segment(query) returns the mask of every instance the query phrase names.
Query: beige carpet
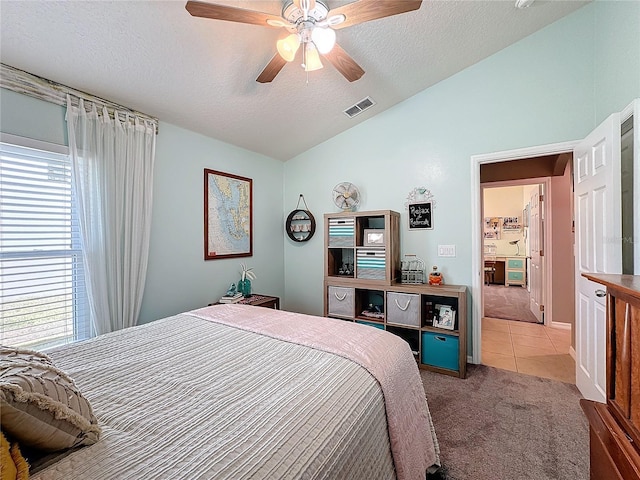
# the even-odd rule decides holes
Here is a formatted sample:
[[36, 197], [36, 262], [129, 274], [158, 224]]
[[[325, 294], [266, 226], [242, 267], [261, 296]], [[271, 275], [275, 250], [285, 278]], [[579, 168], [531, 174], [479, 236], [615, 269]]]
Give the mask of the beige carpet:
[[482, 365], [469, 365], [467, 379], [461, 379], [425, 371], [420, 371], [440, 446], [443, 469], [441, 477], [450, 480], [587, 480], [589, 476], [589, 448], [588, 424], [579, 405], [581, 396], [574, 385], [498, 369]]
[[518, 286], [490, 285], [483, 285], [484, 305], [484, 317], [515, 320], [533, 323], [538, 323], [538, 321], [529, 308], [529, 294], [526, 288]]

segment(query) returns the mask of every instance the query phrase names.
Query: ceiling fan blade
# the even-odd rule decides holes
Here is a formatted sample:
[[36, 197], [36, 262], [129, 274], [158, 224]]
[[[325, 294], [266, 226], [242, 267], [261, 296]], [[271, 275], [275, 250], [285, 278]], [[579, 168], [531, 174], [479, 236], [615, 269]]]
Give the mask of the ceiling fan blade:
[[262, 83], [268, 83], [272, 81], [278, 74], [282, 69], [287, 62], [277, 53], [274, 56], [260, 74], [256, 80], [257, 82]]
[[361, 78], [365, 72], [338, 44], [335, 44], [331, 51], [328, 53], [323, 55], [350, 83]]
[[395, 15], [419, 9], [423, 0], [359, 0], [329, 11], [329, 16], [337, 15], [341, 14], [345, 16], [345, 21], [333, 27], [335, 29], [339, 29], [373, 20]]
[[277, 26], [268, 24], [267, 21], [270, 20], [276, 23], [283, 21], [281, 17], [256, 11], [248, 10], [222, 5], [208, 3], [191, 0], [186, 3], [185, 9], [193, 16], [227, 21], [264, 26]]

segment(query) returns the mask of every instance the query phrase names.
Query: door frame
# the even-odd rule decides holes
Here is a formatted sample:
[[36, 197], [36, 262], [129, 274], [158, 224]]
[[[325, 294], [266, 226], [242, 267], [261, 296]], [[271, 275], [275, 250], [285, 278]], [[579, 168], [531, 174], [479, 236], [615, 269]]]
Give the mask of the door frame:
[[[635, 141], [635, 139], [640, 138], [640, 125], [640, 98], [636, 98], [620, 112], [620, 117], [621, 125], [632, 116], [634, 116], [633, 122], [634, 136], [634, 148], [633, 154], [634, 164], [634, 180], [633, 184], [634, 194], [634, 205], [640, 205], [640, 167], [636, 173], [635, 167], [640, 165], [640, 142]], [[634, 254], [634, 275], [640, 275], [640, 248], [636, 248]], [[640, 222], [634, 222], [634, 230], [633, 235], [634, 239], [640, 238]]]
[[[517, 186], [538, 185], [544, 185], [544, 199], [543, 203], [545, 227], [543, 231], [544, 240], [543, 275], [543, 297], [545, 308], [544, 325], [551, 325], [553, 320], [551, 310], [546, 307], [546, 305], [551, 305], [552, 298], [551, 279], [551, 269], [548, 264], [551, 258], [553, 242], [551, 240], [552, 232], [551, 225], [552, 207], [551, 177], [535, 177], [523, 179], [491, 182], [490, 184], [480, 184], [481, 218], [483, 217], [484, 206], [483, 202], [485, 189], [500, 188]], [[479, 317], [480, 321], [484, 315], [484, 296], [482, 292], [484, 288], [484, 280], [480, 285], [481, 289], [480, 296], [480, 300], [481, 312]], [[484, 268], [483, 258], [482, 257], [481, 262]]]
[[[472, 350], [471, 363], [481, 364], [481, 325], [483, 305], [482, 293], [483, 273], [483, 262], [482, 239], [483, 226], [482, 211], [483, 207], [482, 190], [480, 183], [480, 166], [484, 164], [497, 163], [534, 157], [572, 152], [578, 141], [565, 142], [476, 155], [471, 155], [471, 177], [472, 251]], [[550, 287], [551, 269], [545, 264], [545, 301], [550, 305], [551, 298]], [[545, 228], [545, 256], [550, 259], [552, 244], [550, 240], [551, 228]], [[545, 221], [550, 225], [551, 216], [550, 201], [546, 201], [544, 206], [545, 212]], [[545, 183], [545, 178], [523, 180], [522, 184], [529, 183]], [[549, 320], [552, 321], [550, 309], [548, 307]], [[550, 194], [549, 187], [544, 195]], [[500, 186], [499, 182], [495, 182], [494, 186]], [[509, 181], [512, 185], [517, 181]], [[545, 314], [545, 325], [547, 320]]]

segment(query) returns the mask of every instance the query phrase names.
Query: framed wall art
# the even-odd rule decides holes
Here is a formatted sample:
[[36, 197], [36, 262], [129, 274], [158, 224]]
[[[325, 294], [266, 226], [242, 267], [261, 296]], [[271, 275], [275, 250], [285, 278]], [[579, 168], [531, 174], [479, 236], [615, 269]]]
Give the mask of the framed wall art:
[[502, 228], [504, 232], [518, 232], [522, 226], [519, 217], [503, 217], [503, 224]]
[[426, 202], [412, 203], [408, 204], [408, 226], [410, 230], [423, 229], [433, 229], [433, 208], [432, 201], [424, 201]]
[[484, 217], [484, 238], [489, 239], [500, 240], [501, 236], [502, 217]]
[[252, 179], [208, 169], [204, 169], [204, 259], [208, 260], [224, 258], [252, 256]]

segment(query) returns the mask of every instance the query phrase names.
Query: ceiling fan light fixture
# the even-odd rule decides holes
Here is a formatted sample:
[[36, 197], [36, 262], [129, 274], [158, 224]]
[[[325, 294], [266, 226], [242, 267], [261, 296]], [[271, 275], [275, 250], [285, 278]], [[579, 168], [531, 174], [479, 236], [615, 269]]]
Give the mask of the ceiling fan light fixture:
[[[328, 0], [278, 0], [282, 7], [280, 16], [234, 6], [226, 4], [235, 3], [227, 0], [220, 3], [198, 0], [187, 0], [185, 7], [191, 16], [195, 17], [286, 29], [287, 31], [280, 40], [276, 41], [277, 52], [255, 80], [260, 83], [269, 83], [275, 78], [287, 63], [294, 61], [302, 43], [302, 68], [308, 72], [323, 67], [319, 57], [320, 50], [328, 61], [349, 83], [358, 80], [366, 73], [362, 68], [335, 40], [335, 34], [332, 30], [406, 13], [419, 9], [424, 0], [393, 0], [376, 2], [369, 0], [357, 1], [347, 0], [345, 5], [340, 5], [330, 9], [327, 4]], [[511, 1], [529, 3], [535, 0], [513, 0]], [[330, 0], [336, 3], [345, 3], [337, 0]], [[236, 2], [240, 3], [259, 3], [257, 2]], [[320, 29], [313, 34], [316, 28]]]
[[313, 43], [310, 42], [305, 45], [305, 61], [303, 67], [307, 72], [321, 69], [323, 66], [320, 59], [318, 51]]
[[326, 54], [330, 52], [334, 46], [336, 41], [336, 34], [334, 30], [330, 28], [316, 27], [312, 30], [311, 38], [316, 47], [321, 54]]
[[298, 34], [291, 34], [286, 37], [282, 39], [278, 40], [276, 44], [277, 50], [281, 57], [288, 62], [290, 62], [294, 60], [297, 51], [300, 45], [300, 38]]

